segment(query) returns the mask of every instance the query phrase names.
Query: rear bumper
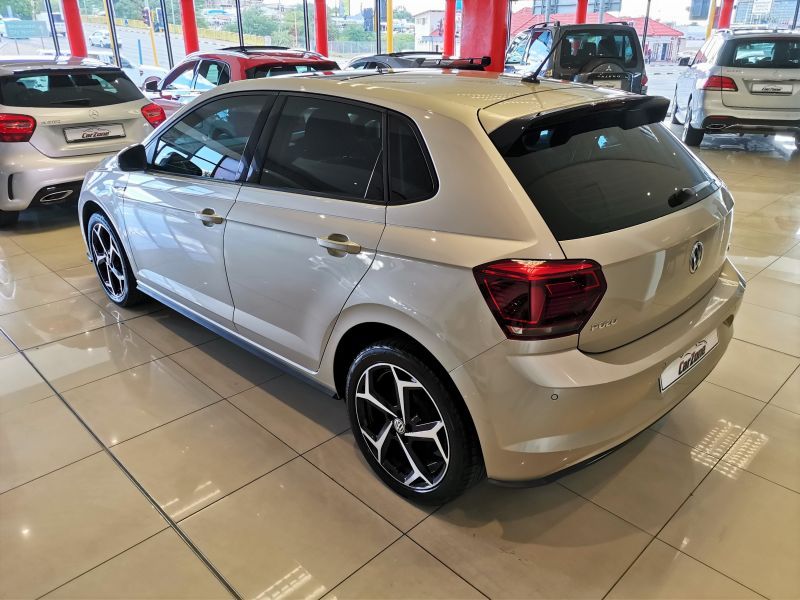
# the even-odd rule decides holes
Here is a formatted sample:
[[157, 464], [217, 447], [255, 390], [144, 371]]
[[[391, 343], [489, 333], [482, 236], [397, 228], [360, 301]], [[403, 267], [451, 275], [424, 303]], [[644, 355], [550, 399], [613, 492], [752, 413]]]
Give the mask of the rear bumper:
[[[36, 198], [41, 199], [48, 192], [41, 192], [47, 188], [65, 189], [64, 184], [75, 184], [79, 187], [87, 172], [93, 169], [103, 160], [117, 153], [92, 154], [72, 157], [54, 158], [45, 156], [29, 143], [9, 144], [6, 152], [0, 152], [0, 210], [11, 211], [25, 210]], [[75, 193], [61, 199], [78, 198]]]
[[694, 114], [692, 126], [713, 133], [800, 133], [800, 110], [784, 110], [726, 107], [716, 94], [705, 94], [701, 109]]
[[[519, 482], [545, 477], [608, 451], [640, 432], [669, 411], [705, 379], [724, 353], [733, 335], [732, 323], [744, 293], [744, 282], [730, 262], [726, 261], [715, 286], [700, 302], [675, 320], [643, 338], [612, 351], [589, 355], [575, 348], [548, 354], [525, 354], [526, 343], [506, 340], [451, 372], [451, 376], [465, 399], [478, 431], [488, 476], [498, 481]], [[715, 329], [718, 335], [718, 345], [662, 394], [658, 379], [666, 366]]]

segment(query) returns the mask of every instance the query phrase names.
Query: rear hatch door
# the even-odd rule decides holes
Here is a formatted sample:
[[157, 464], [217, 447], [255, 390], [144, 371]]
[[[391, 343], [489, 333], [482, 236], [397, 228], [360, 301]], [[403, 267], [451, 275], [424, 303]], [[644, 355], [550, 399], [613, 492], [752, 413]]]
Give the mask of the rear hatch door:
[[726, 90], [721, 93], [723, 105], [730, 107], [775, 110], [800, 110], [800, 36], [785, 36], [781, 37], [747, 38], [732, 40], [720, 57], [721, 66], [719, 75], [732, 79], [738, 87], [736, 91]]
[[592, 259], [601, 265], [608, 289], [588, 323], [580, 333], [579, 347], [586, 352], [603, 352], [623, 345], [646, 335], [671, 321], [700, 300], [713, 286], [724, 263], [732, 222], [732, 198], [721, 186], [721, 182], [660, 123], [668, 102], [660, 98], [627, 96], [622, 99], [585, 104], [513, 121], [489, 134], [569, 259]]
[[115, 152], [142, 139], [146, 125], [140, 110], [147, 102], [142, 94], [123, 72], [117, 69], [61, 70], [30, 72], [4, 77], [0, 83], [0, 103], [6, 106], [8, 110], [33, 116], [37, 124], [30, 143], [45, 155], [54, 158]]

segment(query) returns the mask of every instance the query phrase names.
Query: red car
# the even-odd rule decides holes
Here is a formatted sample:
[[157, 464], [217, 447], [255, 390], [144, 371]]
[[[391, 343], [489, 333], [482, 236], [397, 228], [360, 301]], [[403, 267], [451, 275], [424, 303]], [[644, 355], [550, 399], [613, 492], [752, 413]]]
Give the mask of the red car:
[[337, 63], [315, 52], [294, 49], [278, 46], [237, 46], [211, 51], [193, 53], [172, 69], [163, 79], [149, 78], [144, 83], [145, 95], [155, 103], [162, 107], [168, 116], [203, 92], [232, 81], [319, 71], [330, 71], [340, 69]]

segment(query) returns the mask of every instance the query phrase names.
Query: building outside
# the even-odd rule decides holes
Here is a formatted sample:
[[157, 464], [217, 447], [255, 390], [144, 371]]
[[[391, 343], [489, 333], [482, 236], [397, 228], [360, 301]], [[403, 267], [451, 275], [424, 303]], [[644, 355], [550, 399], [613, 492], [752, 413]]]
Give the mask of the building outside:
[[[577, 7], [577, 0], [533, 0], [530, 8], [535, 15], [544, 15], [547, 10], [547, 5], [549, 4], [549, 14], [575, 12]], [[588, 4], [588, 12], [598, 12], [602, 9], [611, 12], [622, 10], [623, 0], [590, 0]]]
[[441, 51], [443, 43], [443, 25], [445, 13], [443, 10], [428, 10], [414, 15], [414, 48], [418, 50]]
[[734, 25], [747, 24], [765, 24], [779, 26], [791, 26], [797, 6], [797, 0], [739, 0], [736, 5], [733, 21]]

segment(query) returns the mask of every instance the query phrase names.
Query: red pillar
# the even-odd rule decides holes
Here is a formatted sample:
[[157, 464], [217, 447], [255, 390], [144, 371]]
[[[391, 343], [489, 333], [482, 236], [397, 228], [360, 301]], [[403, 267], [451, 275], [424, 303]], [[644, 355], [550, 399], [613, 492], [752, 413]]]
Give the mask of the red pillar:
[[327, 56], [328, 54], [328, 42], [327, 19], [327, 9], [325, 0], [315, 0], [315, 26], [316, 51], [320, 54]]
[[588, 0], [577, 0], [576, 13], [576, 24], [581, 24], [586, 23], [586, 19], [588, 7]]
[[83, 57], [87, 57], [87, 50], [80, 13], [77, 0], [63, 0], [62, 3], [63, 16], [66, 32], [70, 47], [70, 52], [72, 56]]
[[490, 71], [502, 72], [504, 68], [508, 28], [508, 20], [509, 0], [463, 0], [461, 47], [461, 57], [468, 57], [491, 56], [491, 65], [486, 69]]
[[732, 14], [734, 5], [734, 0], [722, 0], [721, 8], [719, 13], [718, 28], [722, 29], [730, 27], [731, 23]]
[[185, 51], [187, 55], [199, 51], [199, 44], [198, 35], [195, 12], [194, 0], [180, 0], [181, 22], [184, 41]]
[[456, 0], [446, 0], [443, 30], [443, 56], [446, 58], [452, 57], [455, 53], [455, 40], [456, 18]]

